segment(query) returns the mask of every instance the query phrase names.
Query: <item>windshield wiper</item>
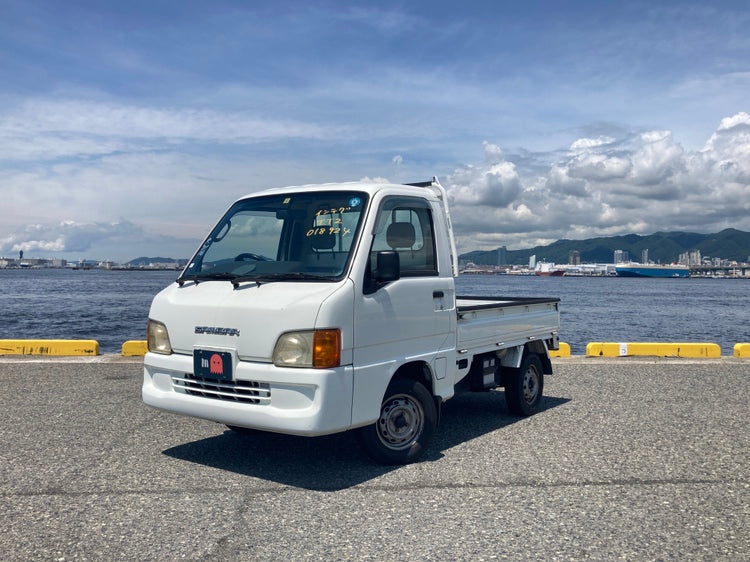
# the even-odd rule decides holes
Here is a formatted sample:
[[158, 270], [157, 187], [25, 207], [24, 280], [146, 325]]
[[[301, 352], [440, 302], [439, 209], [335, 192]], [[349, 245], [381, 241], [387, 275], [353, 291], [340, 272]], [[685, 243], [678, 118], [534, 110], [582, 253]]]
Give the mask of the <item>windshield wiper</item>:
[[176, 282], [179, 286], [183, 286], [184, 283], [188, 281], [194, 281], [197, 285], [199, 281], [212, 280], [233, 280], [239, 277], [235, 274], [226, 272], [216, 272], [214, 273], [205, 273], [182, 276], [177, 279]]
[[298, 272], [289, 272], [285, 273], [280, 273], [250, 276], [237, 276], [232, 281], [233, 286], [236, 288], [243, 282], [254, 282], [259, 286], [264, 283], [276, 281], [301, 280], [321, 281], [322, 280], [330, 280], [333, 278], [328, 275], [322, 275]]

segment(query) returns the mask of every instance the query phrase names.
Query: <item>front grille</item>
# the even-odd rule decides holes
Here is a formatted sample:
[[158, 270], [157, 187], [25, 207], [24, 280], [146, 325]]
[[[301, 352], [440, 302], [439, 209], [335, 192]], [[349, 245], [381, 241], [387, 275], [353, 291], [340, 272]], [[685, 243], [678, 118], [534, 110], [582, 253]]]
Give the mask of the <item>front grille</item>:
[[172, 386], [176, 391], [195, 396], [199, 396], [212, 399], [244, 403], [264, 405], [270, 404], [271, 394], [269, 384], [252, 381], [219, 381], [197, 377], [191, 374], [186, 374], [182, 377], [172, 376]]

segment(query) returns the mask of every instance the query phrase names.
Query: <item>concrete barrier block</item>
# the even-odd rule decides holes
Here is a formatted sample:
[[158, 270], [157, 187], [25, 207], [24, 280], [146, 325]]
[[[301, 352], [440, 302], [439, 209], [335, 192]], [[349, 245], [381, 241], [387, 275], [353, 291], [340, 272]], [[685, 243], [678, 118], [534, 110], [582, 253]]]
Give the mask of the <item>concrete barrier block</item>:
[[121, 350], [121, 354], [124, 356], [143, 356], [148, 352], [147, 342], [144, 340], [130, 340], [123, 343]]
[[92, 356], [99, 355], [99, 343], [95, 340], [55, 340], [51, 339], [47, 340], [8, 340], [0, 340], [0, 355], [38, 355], [61, 356]]
[[677, 357], [686, 358], [721, 358], [721, 349], [718, 344], [701, 342], [590, 342], [586, 348], [586, 356], [591, 357], [601, 356], [608, 357], [643, 356]]
[[750, 358], [750, 343], [738, 343], [734, 345], [733, 352], [734, 357], [746, 358]]
[[570, 357], [571, 353], [570, 344], [563, 342], [559, 342], [559, 350], [549, 350], [549, 357]]

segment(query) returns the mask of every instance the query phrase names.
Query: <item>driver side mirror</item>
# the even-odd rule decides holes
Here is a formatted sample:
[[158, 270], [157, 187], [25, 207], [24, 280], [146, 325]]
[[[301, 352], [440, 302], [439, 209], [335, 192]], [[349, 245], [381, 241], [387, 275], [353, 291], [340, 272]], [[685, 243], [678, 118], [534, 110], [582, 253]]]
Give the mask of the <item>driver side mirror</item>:
[[377, 253], [377, 266], [374, 277], [377, 283], [385, 283], [397, 280], [400, 278], [400, 260], [398, 252], [394, 251], [381, 251]]

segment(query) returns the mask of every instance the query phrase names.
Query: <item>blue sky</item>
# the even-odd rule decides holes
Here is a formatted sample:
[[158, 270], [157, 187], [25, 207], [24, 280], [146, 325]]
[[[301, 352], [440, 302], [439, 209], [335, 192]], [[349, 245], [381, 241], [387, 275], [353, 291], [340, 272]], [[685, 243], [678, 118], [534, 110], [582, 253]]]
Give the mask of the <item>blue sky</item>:
[[32, 2], [0, 0], [0, 255], [125, 260], [142, 255], [188, 257], [216, 219], [234, 198], [263, 188], [293, 184], [383, 178], [396, 182], [419, 181], [437, 175], [449, 191], [460, 250], [527, 247], [560, 239], [673, 230], [712, 232], [729, 227], [750, 230], [750, 9], [746, 2], [409, 2]]

